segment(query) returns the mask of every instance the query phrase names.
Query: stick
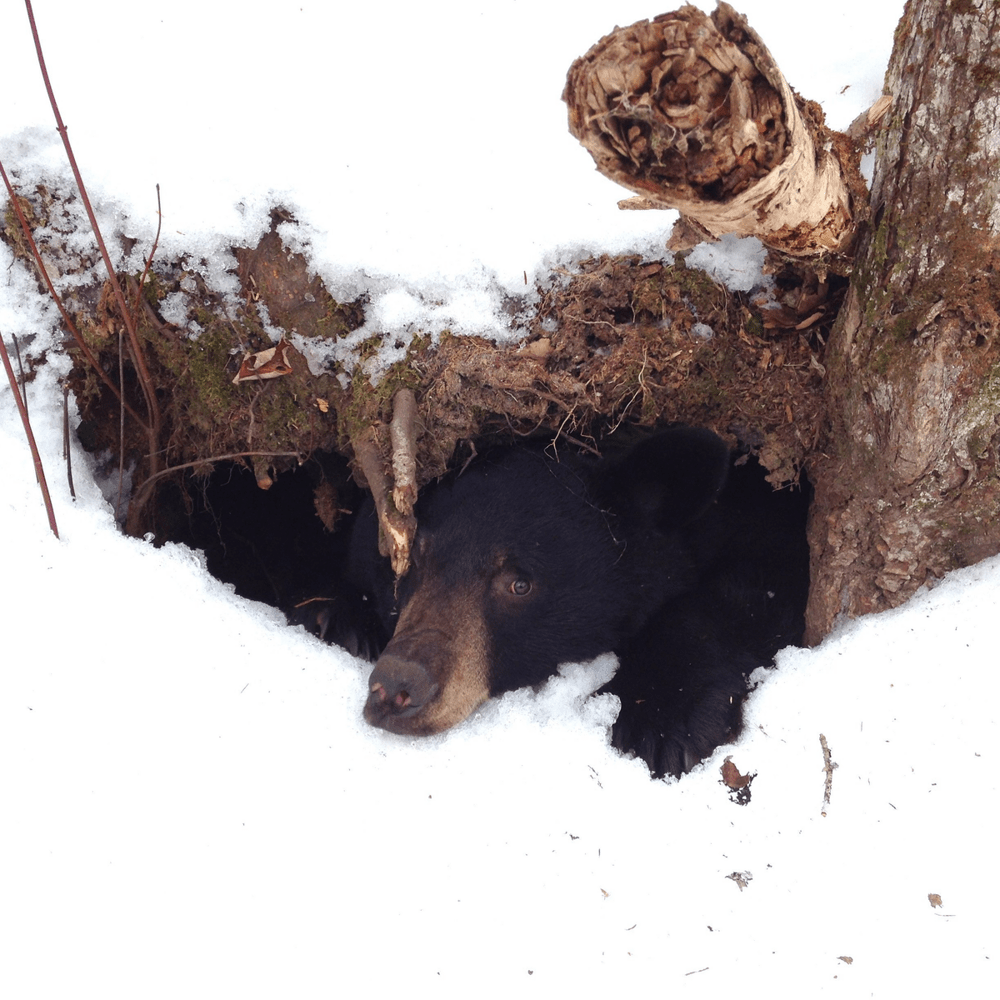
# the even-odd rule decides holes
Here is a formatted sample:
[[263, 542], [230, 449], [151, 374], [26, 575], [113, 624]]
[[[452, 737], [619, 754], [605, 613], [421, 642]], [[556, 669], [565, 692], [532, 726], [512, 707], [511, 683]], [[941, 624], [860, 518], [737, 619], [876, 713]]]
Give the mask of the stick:
[[819, 738], [822, 749], [824, 762], [825, 781], [823, 805], [821, 812], [822, 817], [827, 816], [831, 798], [833, 771], [839, 766], [831, 759], [831, 752], [824, 734], [820, 734]]
[[16, 403], [32, 456], [37, 480], [42, 493], [50, 527], [55, 537], [59, 539], [59, 534], [50, 495], [48, 489], [43, 467], [28, 416], [27, 409], [14, 373], [6, 347], [0, 333], [0, 354]]

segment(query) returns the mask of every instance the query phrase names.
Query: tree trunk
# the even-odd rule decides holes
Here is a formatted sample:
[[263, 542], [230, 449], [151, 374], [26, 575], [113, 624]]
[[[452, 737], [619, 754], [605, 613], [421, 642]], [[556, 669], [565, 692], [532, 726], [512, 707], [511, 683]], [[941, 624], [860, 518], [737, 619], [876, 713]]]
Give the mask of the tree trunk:
[[809, 465], [817, 493], [811, 518], [812, 588], [807, 618], [807, 641], [819, 641], [841, 615], [854, 616], [899, 605], [927, 581], [1000, 550], [1000, 484], [997, 477], [1000, 436], [1000, 277], [997, 252], [1000, 221], [1000, 6], [996, 0], [908, 0], [885, 81], [894, 101], [885, 120], [872, 188], [870, 224], [860, 238], [851, 286], [828, 345], [826, 388], [831, 425], [828, 446]]

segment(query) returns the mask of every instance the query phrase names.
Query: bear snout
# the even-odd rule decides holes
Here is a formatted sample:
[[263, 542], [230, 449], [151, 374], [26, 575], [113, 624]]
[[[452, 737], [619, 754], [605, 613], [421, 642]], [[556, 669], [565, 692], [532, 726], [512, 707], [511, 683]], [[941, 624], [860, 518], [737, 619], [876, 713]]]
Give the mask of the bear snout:
[[423, 664], [411, 659], [395, 655], [388, 651], [381, 656], [372, 672], [369, 682], [369, 695], [364, 711], [364, 717], [369, 724], [397, 733], [414, 733], [416, 716], [436, 699], [440, 688]]

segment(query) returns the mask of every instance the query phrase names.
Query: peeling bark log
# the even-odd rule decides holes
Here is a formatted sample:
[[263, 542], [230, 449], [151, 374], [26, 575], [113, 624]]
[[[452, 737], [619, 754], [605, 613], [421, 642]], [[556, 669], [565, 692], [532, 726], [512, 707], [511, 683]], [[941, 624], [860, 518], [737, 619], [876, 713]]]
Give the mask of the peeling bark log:
[[826, 353], [828, 411], [833, 421], [825, 455], [810, 464], [817, 495], [810, 523], [813, 574], [806, 639], [817, 642], [841, 615], [854, 616], [899, 605], [926, 581], [1000, 551], [1000, 316], [1000, 47], [1000, 7], [992, 0], [909, 0], [885, 81], [896, 98], [886, 116], [872, 192], [873, 222], [861, 239], [852, 283]]
[[683, 215], [670, 247], [731, 233], [758, 236], [767, 246], [794, 257], [848, 254], [867, 195], [849, 139], [824, 127], [820, 106], [803, 100], [791, 90], [760, 38], [731, 6], [721, 2], [711, 17], [691, 6], [610, 33], [571, 66], [563, 97], [569, 108], [569, 129], [591, 153], [600, 171], [642, 197], [621, 203], [624, 208], [677, 208]]

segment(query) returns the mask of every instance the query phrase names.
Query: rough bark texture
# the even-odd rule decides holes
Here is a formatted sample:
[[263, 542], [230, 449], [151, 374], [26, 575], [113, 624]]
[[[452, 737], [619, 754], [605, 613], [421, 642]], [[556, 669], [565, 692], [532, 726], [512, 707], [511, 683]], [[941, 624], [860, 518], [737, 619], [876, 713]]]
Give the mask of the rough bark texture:
[[642, 196], [641, 203], [625, 202], [622, 207], [677, 208], [684, 216], [671, 244], [672, 249], [729, 233], [758, 236], [767, 246], [794, 257], [844, 254], [850, 249], [859, 215], [855, 201], [864, 204], [865, 188], [854, 164], [853, 149], [844, 137], [825, 128], [819, 105], [804, 101], [791, 90], [760, 38], [731, 6], [722, 2], [710, 17], [692, 6], [611, 32], [571, 66], [564, 95], [568, 105], [570, 130], [591, 153], [600, 171]]
[[1000, 484], [997, 477], [1000, 437], [1000, 367], [998, 243], [1000, 211], [1000, 6], [993, 0], [909, 0], [886, 78], [894, 101], [885, 119], [872, 192], [872, 223], [861, 240], [853, 280], [826, 353], [828, 408], [833, 423], [827, 453], [810, 465], [818, 489], [810, 526], [814, 568], [806, 637], [816, 642], [842, 614], [853, 616], [898, 605], [929, 579], [1000, 551]]

